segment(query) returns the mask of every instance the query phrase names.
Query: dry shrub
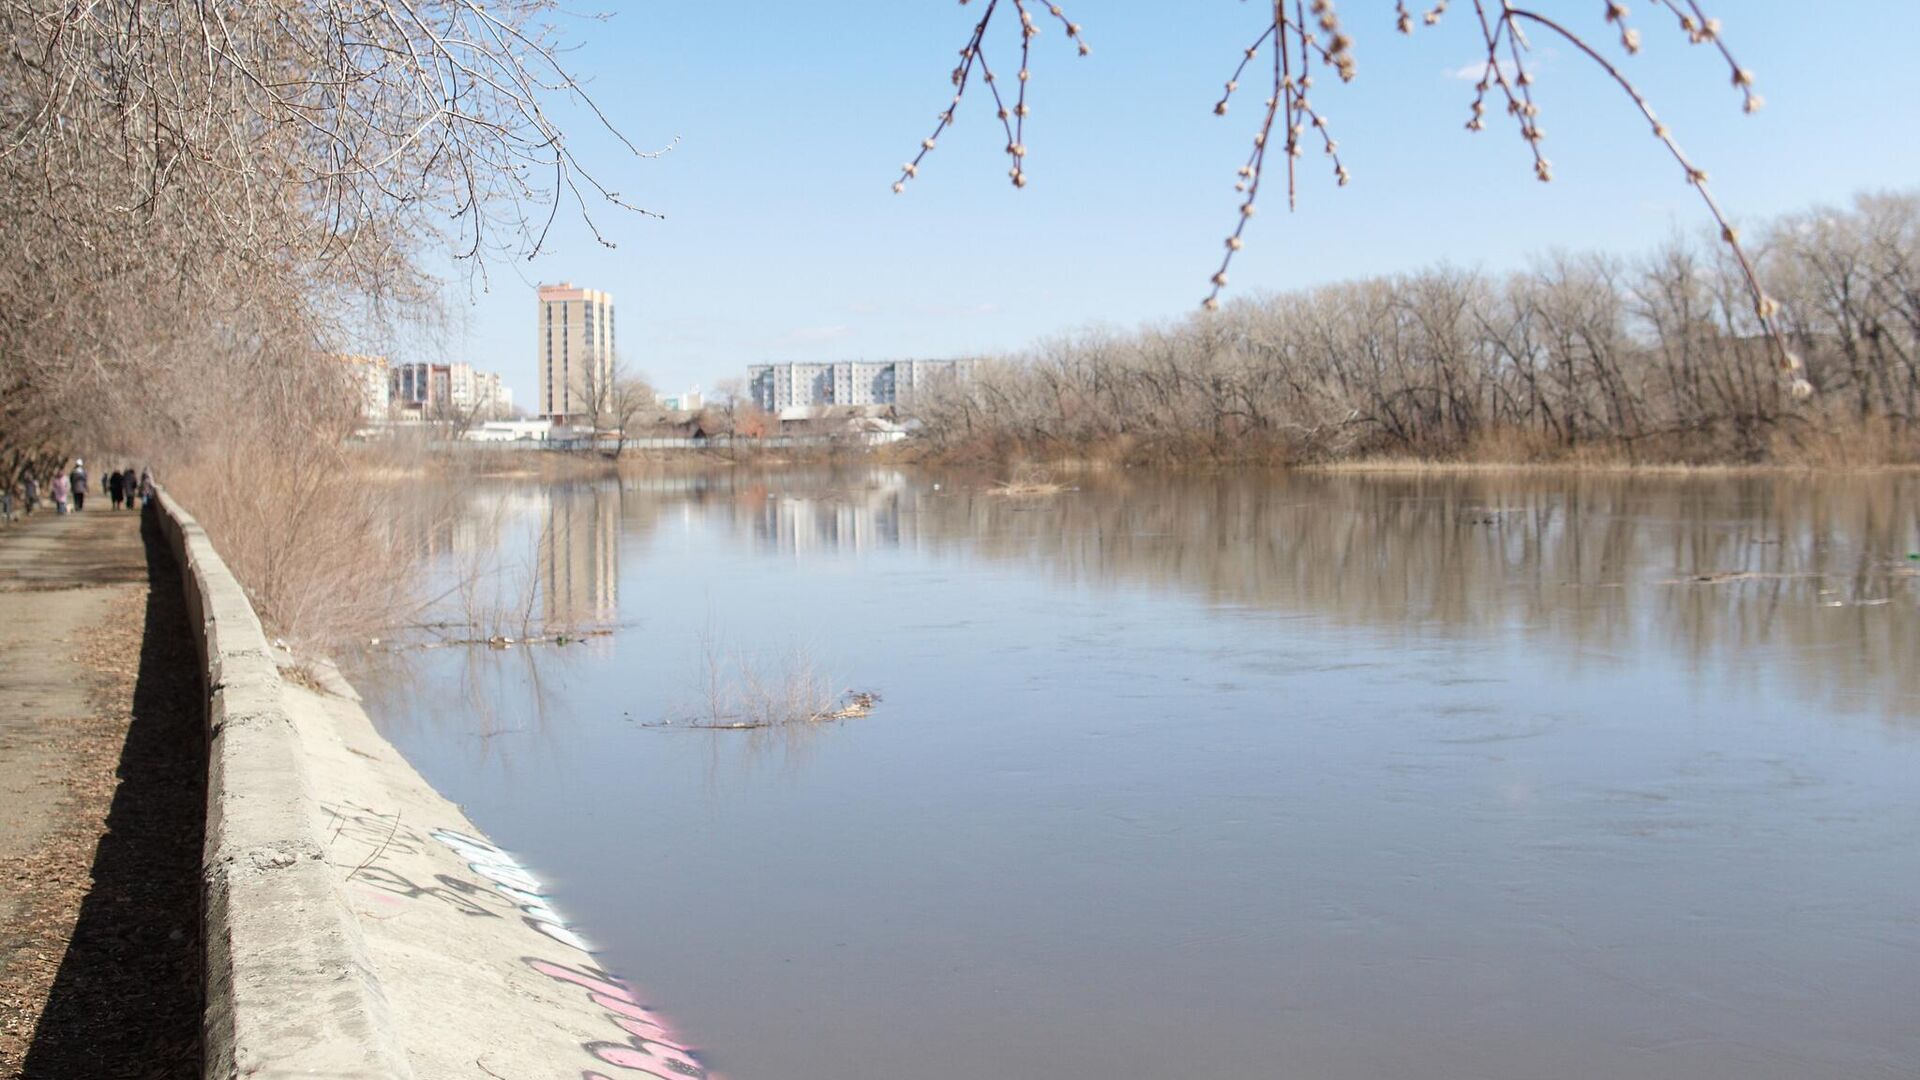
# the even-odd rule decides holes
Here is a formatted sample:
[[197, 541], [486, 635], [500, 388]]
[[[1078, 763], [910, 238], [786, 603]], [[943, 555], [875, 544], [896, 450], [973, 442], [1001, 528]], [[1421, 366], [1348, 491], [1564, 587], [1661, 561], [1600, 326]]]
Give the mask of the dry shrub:
[[1022, 464], [1015, 467], [1010, 478], [1003, 481], [997, 481], [986, 490], [988, 494], [1012, 497], [1035, 497], [1055, 495], [1067, 490], [1067, 486], [1056, 479], [1052, 470], [1042, 466], [1031, 464]]
[[878, 699], [874, 694], [849, 690], [836, 694], [832, 683], [802, 645], [790, 646], [775, 663], [740, 649], [727, 649], [710, 628], [701, 634], [702, 656], [701, 703], [685, 726], [732, 730], [794, 729], [866, 715]]
[[[419, 573], [433, 536], [454, 520], [453, 485], [417, 482], [436, 468], [420, 447], [402, 443], [355, 446], [345, 440], [359, 421], [357, 397], [341, 391], [344, 368], [338, 361], [303, 350], [254, 343], [204, 361], [218, 376], [198, 392], [194, 426], [209, 436], [165, 456], [157, 474], [183, 506], [198, 519], [244, 587], [270, 633], [301, 646], [327, 648], [383, 634], [415, 617], [427, 601]], [[263, 360], [273, 367], [273, 388], [244, 385], [251, 368]]]
[[1858, 420], [1823, 416], [1806, 427], [1786, 428], [1773, 434], [1770, 456], [1777, 461], [1815, 468], [1857, 468], [1887, 465], [1900, 466], [1920, 464], [1920, 435], [1904, 417], [1873, 416]]
[[1474, 433], [1468, 440], [1462, 456], [1465, 460], [1478, 462], [1531, 463], [1552, 460], [1563, 450], [1544, 432], [1508, 426], [1503, 426]]
[[742, 651], [723, 652], [712, 639], [704, 639], [704, 710], [695, 722], [707, 726], [729, 728], [761, 728], [817, 722], [832, 710], [833, 697], [827, 681], [803, 648], [795, 646], [774, 666]]
[[418, 609], [422, 601], [415, 588], [417, 560], [395, 543], [398, 515], [418, 518], [433, 513], [418, 490], [372, 479], [369, 462], [321, 442], [296, 439], [267, 443], [222, 439], [203, 449], [190, 464], [170, 474], [169, 490], [198, 518], [245, 589], [270, 632], [297, 644], [324, 647], [380, 634]]

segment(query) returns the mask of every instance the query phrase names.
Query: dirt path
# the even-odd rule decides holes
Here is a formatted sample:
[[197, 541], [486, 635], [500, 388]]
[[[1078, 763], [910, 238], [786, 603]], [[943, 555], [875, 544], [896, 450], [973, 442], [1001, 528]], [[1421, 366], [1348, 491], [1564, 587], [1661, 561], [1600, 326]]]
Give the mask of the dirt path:
[[198, 1074], [200, 1012], [199, 865], [204, 809], [205, 755], [197, 675], [176, 568], [163, 543], [132, 513], [101, 510], [63, 517], [40, 513], [0, 532], [0, 1077], [160, 1077]]

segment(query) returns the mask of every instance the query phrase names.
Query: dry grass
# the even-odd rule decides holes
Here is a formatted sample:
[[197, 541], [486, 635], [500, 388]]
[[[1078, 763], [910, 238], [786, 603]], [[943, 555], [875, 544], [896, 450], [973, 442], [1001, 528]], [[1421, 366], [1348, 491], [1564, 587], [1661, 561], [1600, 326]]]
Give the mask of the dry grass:
[[827, 677], [802, 645], [791, 646], [775, 662], [739, 649], [728, 650], [710, 628], [702, 633], [702, 680], [700, 706], [674, 726], [718, 730], [798, 729], [868, 715], [879, 699], [874, 693], [851, 690], [833, 691], [834, 680]]
[[1920, 442], [1911, 431], [1903, 431], [1891, 418], [1876, 416], [1858, 419], [1823, 416], [1811, 430], [1783, 430], [1774, 434], [1770, 456], [1784, 464], [1823, 469], [1854, 469], [1920, 465]]
[[306, 663], [295, 662], [278, 664], [279, 675], [287, 682], [324, 696], [332, 696], [332, 691], [310, 665]]
[[1024, 464], [1014, 468], [1012, 476], [1008, 479], [993, 482], [986, 490], [986, 494], [1020, 498], [1053, 496], [1069, 490], [1068, 486], [1058, 481], [1051, 470], [1045, 467], [1031, 464]]
[[1558, 447], [1538, 433], [1495, 430], [1473, 440], [1462, 452], [1442, 455], [1380, 454], [1314, 463], [1305, 467], [1325, 472], [1466, 473], [1527, 470], [1707, 475], [1768, 475], [1812, 471], [1895, 471], [1920, 467], [1920, 446], [1902, 438], [1892, 421], [1877, 417], [1776, 432], [1764, 461], [1725, 461], [1705, 452], [1659, 455], [1617, 442], [1594, 442], [1572, 447]]
[[326, 649], [379, 634], [413, 617], [422, 607], [417, 575], [422, 553], [413, 539], [452, 519], [453, 505], [440, 486], [392, 482], [396, 464], [302, 438], [279, 441], [245, 437], [214, 444], [166, 478], [171, 492], [203, 526], [244, 587], [270, 633], [298, 646]]
[[1565, 460], [1559, 461], [1470, 461], [1426, 459], [1401, 456], [1384, 456], [1298, 466], [1304, 471], [1329, 473], [1448, 474], [1550, 473], [1562, 472], [1611, 473], [1642, 475], [1773, 475], [1838, 471], [1881, 472], [1914, 470], [1920, 466], [1897, 464], [1864, 464], [1845, 466], [1774, 463], [1681, 463]]

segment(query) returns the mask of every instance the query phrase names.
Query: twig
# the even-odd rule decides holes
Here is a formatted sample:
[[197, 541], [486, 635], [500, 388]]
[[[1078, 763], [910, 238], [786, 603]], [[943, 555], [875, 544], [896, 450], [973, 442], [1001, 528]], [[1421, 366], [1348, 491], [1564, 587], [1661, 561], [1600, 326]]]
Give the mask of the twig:
[[399, 811], [395, 811], [392, 825], [387, 835], [370, 856], [359, 864], [345, 876], [344, 881], [350, 881], [360, 872], [375, 863], [385, 852], [396, 834], [400, 823], [401, 815]]

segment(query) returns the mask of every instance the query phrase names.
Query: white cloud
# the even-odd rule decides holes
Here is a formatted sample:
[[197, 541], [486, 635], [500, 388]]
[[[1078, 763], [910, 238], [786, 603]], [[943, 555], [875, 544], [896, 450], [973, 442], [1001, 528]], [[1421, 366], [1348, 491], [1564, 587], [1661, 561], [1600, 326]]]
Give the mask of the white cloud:
[[923, 305], [917, 309], [916, 313], [927, 317], [948, 318], [966, 318], [987, 316], [999, 313], [1001, 309], [1000, 305], [993, 303], [982, 303], [967, 305]]
[[846, 305], [847, 312], [859, 316], [909, 316], [919, 318], [969, 318], [996, 315], [1004, 309], [997, 303], [913, 303], [862, 301], [855, 301]]
[[783, 344], [803, 344], [827, 342], [847, 337], [852, 333], [852, 327], [842, 324], [800, 328], [789, 331], [778, 340]]
[[[1486, 72], [1487, 65], [1483, 59], [1466, 65], [1444, 71], [1443, 75], [1450, 79], [1477, 84]], [[1511, 60], [1503, 60], [1498, 62], [1501, 73], [1510, 81], [1517, 77], [1517, 71]]]

